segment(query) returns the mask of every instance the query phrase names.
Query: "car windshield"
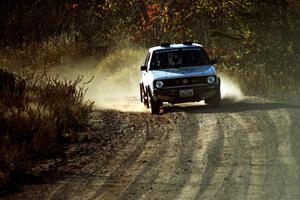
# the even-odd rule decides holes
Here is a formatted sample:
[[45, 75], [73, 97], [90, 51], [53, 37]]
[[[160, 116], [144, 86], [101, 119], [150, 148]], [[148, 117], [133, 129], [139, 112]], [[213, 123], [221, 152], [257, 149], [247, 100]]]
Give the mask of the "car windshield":
[[209, 59], [206, 53], [203, 49], [203, 48], [196, 47], [192, 47], [190, 48], [184, 48], [168, 49], [158, 50], [154, 52], [151, 61], [151, 65], [150, 69], [154, 70], [159, 69], [177, 68], [182, 67], [200, 66], [209, 64]]

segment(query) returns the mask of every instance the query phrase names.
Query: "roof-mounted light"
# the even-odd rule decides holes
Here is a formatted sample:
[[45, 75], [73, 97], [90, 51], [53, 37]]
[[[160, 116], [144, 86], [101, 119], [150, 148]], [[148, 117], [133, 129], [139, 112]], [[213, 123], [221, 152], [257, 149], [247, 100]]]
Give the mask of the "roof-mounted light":
[[183, 45], [193, 45], [193, 42], [191, 41], [186, 41], [188, 42], [184, 42]]
[[162, 42], [161, 47], [169, 47], [170, 45], [170, 43], [163, 43]]

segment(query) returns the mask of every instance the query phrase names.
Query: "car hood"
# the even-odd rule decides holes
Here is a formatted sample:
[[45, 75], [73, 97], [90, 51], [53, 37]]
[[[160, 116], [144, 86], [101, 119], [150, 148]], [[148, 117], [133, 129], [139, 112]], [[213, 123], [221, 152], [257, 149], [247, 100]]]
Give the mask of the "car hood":
[[168, 79], [179, 78], [189, 77], [204, 76], [216, 75], [216, 71], [214, 67], [215, 66], [210, 66], [206, 65], [204, 66], [197, 66], [180, 68], [162, 69], [158, 70], [154, 70], [152, 71], [154, 80]]

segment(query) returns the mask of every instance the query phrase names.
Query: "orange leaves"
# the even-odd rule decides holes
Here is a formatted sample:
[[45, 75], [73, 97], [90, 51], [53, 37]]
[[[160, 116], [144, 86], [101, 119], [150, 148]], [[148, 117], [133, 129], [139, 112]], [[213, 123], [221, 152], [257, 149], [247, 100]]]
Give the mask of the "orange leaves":
[[152, 29], [152, 28], [155, 24], [159, 22], [161, 12], [161, 8], [159, 3], [156, 1], [144, 1], [144, 2], [146, 5], [146, 15], [145, 17], [142, 13], [141, 16], [141, 24], [144, 31], [148, 31], [148, 30]]
[[63, 6], [68, 10], [72, 10], [75, 11], [79, 8], [79, 4], [77, 3], [73, 3], [71, 4], [67, 3]]
[[73, 10], [77, 10], [79, 6], [79, 4], [75, 3], [73, 5], [72, 3], [72, 8]]
[[151, 4], [147, 6], [147, 14], [150, 21], [155, 21], [158, 17], [160, 14], [160, 5], [157, 3], [153, 4]]

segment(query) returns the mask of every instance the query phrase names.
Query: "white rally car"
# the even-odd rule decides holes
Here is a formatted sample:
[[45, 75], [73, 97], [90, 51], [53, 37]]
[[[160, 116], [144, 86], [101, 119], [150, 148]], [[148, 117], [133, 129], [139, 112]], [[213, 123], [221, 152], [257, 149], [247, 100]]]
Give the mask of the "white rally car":
[[181, 44], [163, 44], [160, 46], [150, 48], [144, 64], [141, 68], [142, 76], [140, 83], [140, 93], [141, 101], [149, 108], [150, 106], [152, 114], [158, 114], [164, 102], [167, 102], [173, 104], [187, 102], [198, 102], [205, 99], [205, 103], [210, 105], [219, 106], [221, 102], [220, 83], [221, 85], [220, 79], [217, 75], [216, 68], [212, 65], [216, 64], [216, 60], [210, 60], [202, 45], [188, 42]]

